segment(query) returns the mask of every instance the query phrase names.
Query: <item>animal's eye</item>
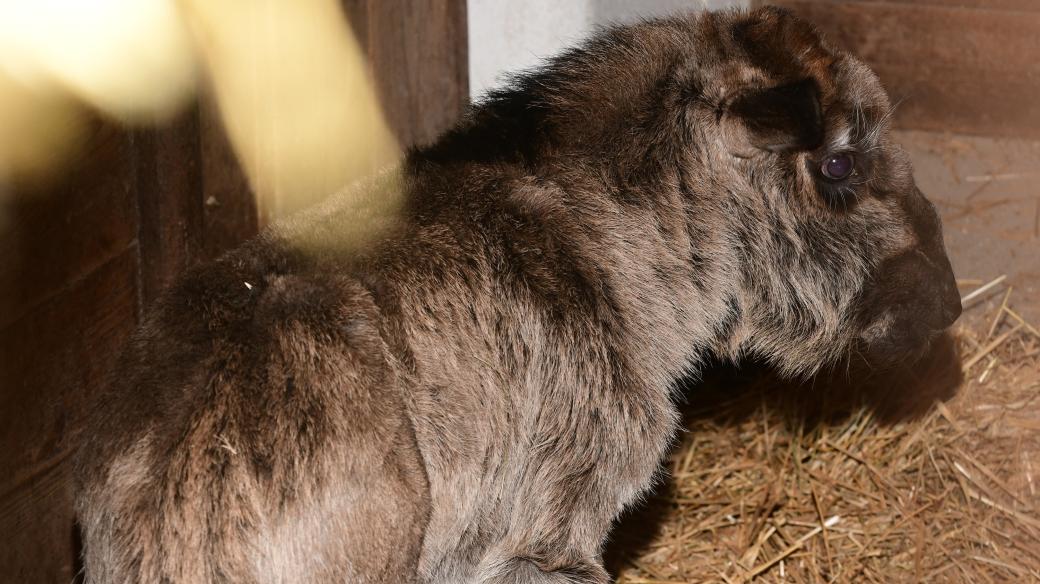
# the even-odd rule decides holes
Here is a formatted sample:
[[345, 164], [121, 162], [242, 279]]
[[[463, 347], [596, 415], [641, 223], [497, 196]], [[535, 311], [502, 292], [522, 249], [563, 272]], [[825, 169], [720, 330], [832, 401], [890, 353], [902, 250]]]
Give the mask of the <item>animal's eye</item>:
[[851, 176], [855, 168], [855, 160], [851, 153], [840, 153], [831, 155], [824, 159], [821, 165], [821, 172], [827, 178], [833, 180], [843, 180]]

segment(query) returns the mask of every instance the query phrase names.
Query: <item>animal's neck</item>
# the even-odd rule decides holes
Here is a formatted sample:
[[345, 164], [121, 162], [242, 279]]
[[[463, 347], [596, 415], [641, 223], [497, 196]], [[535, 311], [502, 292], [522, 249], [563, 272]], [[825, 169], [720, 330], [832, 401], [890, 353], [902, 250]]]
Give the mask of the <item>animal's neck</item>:
[[[605, 270], [623, 293], [618, 308], [624, 313], [627, 332], [643, 358], [670, 378], [694, 368], [714, 356], [728, 354], [728, 342], [741, 320], [737, 291], [739, 283], [732, 250], [725, 235], [725, 220], [708, 201], [711, 194], [680, 189], [678, 185], [680, 178], [665, 174], [629, 193], [628, 198], [647, 200], [647, 207], [621, 209], [609, 234], [617, 260], [605, 263]], [[654, 193], [644, 193], [641, 189], [655, 189]]]

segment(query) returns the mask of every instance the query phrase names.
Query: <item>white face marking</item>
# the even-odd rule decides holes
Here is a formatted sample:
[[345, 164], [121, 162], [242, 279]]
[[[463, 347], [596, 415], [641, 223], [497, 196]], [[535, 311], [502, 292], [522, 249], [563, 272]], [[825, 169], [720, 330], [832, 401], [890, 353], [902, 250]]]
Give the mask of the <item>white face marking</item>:
[[841, 152], [850, 150], [852, 145], [851, 142], [851, 128], [846, 126], [832, 133], [829, 143], [829, 152]]

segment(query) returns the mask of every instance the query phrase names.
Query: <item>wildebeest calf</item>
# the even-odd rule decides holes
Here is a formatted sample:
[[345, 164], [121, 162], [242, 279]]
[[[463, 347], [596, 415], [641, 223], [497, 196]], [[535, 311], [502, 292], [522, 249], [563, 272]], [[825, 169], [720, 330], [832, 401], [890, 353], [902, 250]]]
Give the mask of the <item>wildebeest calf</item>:
[[89, 581], [98, 584], [135, 582], [606, 583], [600, 551], [613, 519], [648, 487], [677, 426], [673, 382], [713, 357], [760, 356], [788, 375], [806, 375], [858, 351], [882, 363], [912, 358], [961, 311], [936, 212], [915, 186], [909, 162], [889, 134], [890, 105], [876, 77], [862, 63], [824, 43], [811, 27], [779, 9], [681, 16], [607, 30], [489, 96], [440, 141], [410, 153], [402, 167], [327, 205], [274, 227], [219, 261], [193, 270], [164, 296], [123, 355], [109, 390], [98, 400], [78, 465], [78, 501]]

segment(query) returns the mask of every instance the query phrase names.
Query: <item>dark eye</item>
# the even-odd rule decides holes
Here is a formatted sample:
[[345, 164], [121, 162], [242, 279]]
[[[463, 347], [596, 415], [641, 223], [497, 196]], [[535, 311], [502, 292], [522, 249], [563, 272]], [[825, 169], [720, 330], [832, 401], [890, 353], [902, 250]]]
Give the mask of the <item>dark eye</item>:
[[855, 162], [853, 156], [848, 153], [841, 153], [826, 157], [821, 166], [821, 172], [827, 178], [833, 180], [843, 180], [848, 178], [853, 172], [855, 168]]

